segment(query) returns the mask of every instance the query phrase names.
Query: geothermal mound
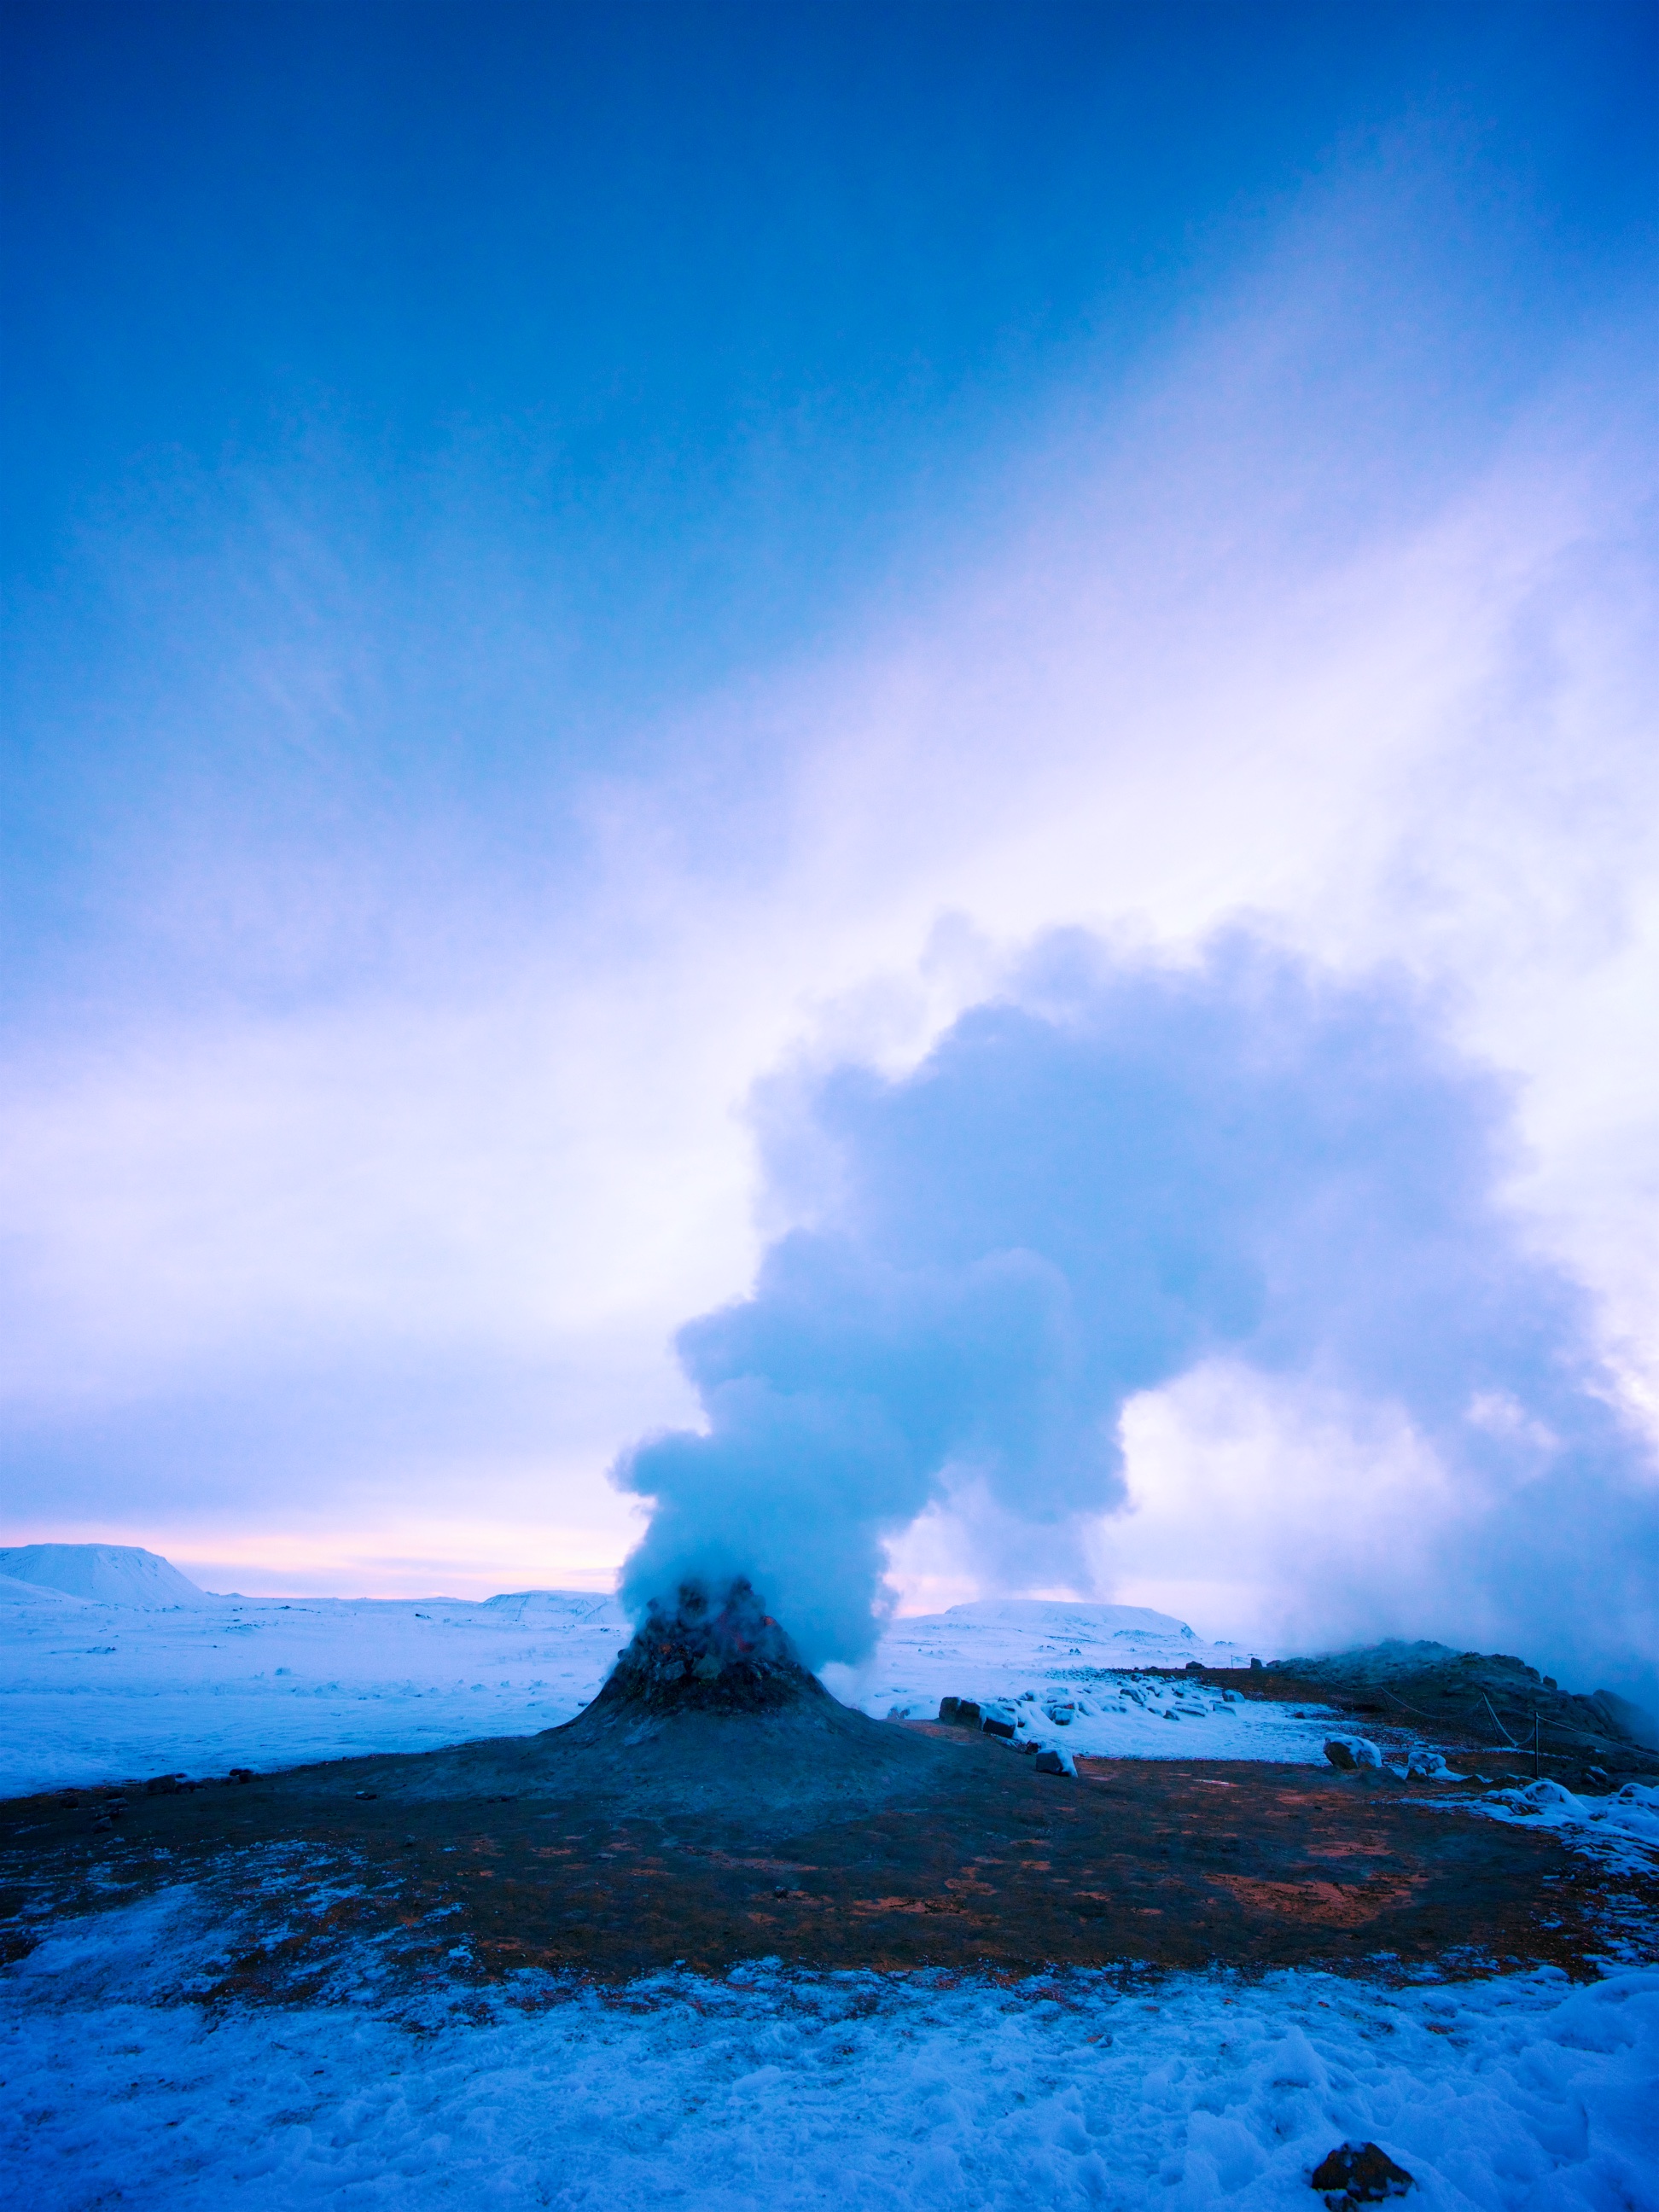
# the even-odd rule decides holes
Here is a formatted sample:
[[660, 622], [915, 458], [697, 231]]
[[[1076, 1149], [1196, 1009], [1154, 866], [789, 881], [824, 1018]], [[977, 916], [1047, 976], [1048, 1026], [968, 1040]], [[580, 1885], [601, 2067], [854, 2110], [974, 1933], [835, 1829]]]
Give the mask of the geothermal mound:
[[961, 1753], [842, 1705], [817, 1682], [747, 1581], [740, 1577], [715, 1595], [696, 1581], [683, 1583], [672, 1604], [655, 1603], [595, 1698], [572, 1721], [520, 1744], [520, 1755], [541, 1773], [543, 1787], [575, 1786], [591, 1803], [602, 1789], [617, 1817], [738, 1820], [752, 1843], [762, 1832], [914, 1798], [941, 1759], [951, 1765]]
[[686, 1711], [728, 1715], [776, 1713], [805, 1702], [834, 1704], [829, 1694], [801, 1662], [786, 1632], [764, 1608], [747, 1579], [733, 1580], [719, 1603], [696, 1581], [682, 1583], [673, 1607], [653, 1599], [645, 1620], [587, 1711], [621, 1710], [657, 1715]]

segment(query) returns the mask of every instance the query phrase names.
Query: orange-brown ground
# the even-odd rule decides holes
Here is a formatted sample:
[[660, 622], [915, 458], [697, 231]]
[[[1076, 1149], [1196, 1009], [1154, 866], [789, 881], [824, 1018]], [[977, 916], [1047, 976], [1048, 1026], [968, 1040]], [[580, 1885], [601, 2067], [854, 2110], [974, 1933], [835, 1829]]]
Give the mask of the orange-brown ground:
[[693, 1717], [623, 1736], [590, 1726], [416, 1755], [340, 1761], [175, 1796], [132, 1796], [113, 1831], [95, 1831], [96, 1797], [25, 1799], [0, 1808], [0, 1895], [15, 1953], [42, 1925], [41, 1909], [71, 1914], [173, 1882], [196, 1882], [252, 1933], [221, 1981], [223, 1990], [297, 1996], [318, 1987], [351, 1940], [370, 1936], [385, 1968], [415, 1985], [437, 1970], [494, 1977], [526, 1966], [617, 1979], [678, 1964], [712, 1972], [762, 1956], [819, 1968], [1031, 1970], [1061, 1965], [1399, 1966], [1552, 1962], [1582, 1973], [1616, 1920], [1629, 1932], [1655, 1927], [1653, 1887], [1601, 1875], [1552, 1836], [1481, 1820], [1383, 1774], [1204, 1761], [1081, 1761], [1079, 1780], [1040, 1776], [1011, 1747], [930, 1723], [875, 1723], [837, 1708], [814, 1726]]

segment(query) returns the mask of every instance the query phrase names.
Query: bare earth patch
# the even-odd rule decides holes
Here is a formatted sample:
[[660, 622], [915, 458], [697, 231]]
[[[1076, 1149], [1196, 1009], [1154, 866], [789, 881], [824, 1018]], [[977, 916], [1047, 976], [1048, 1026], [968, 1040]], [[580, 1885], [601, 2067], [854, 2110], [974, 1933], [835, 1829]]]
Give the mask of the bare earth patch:
[[1080, 1761], [1079, 1779], [1043, 1776], [1010, 1747], [930, 1723], [875, 1723], [824, 1698], [775, 1714], [684, 1713], [649, 1721], [596, 1705], [565, 1729], [421, 1754], [353, 1759], [166, 1796], [128, 1791], [124, 1812], [105, 1832], [99, 1795], [18, 1800], [0, 1808], [0, 1904], [13, 1956], [52, 1922], [185, 1882], [222, 1910], [236, 1944], [206, 1995], [294, 2000], [321, 1995], [367, 1943], [386, 1984], [414, 1989], [457, 1976], [489, 1982], [527, 1967], [611, 1983], [675, 1965], [714, 1973], [762, 1957], [808, 1967], [1029, 1972], [1050, 1966], [1237, 1967], [1315, 1965], [1370, 1972], [1552, 1964], [1583, 1976], [1617, 1939], [1625, 1956], [1652, 1955], [1653, 1885], [1607, 1875], [1553, 1835], [1475, 1819], [1389, 1776], [1206, 1761]]

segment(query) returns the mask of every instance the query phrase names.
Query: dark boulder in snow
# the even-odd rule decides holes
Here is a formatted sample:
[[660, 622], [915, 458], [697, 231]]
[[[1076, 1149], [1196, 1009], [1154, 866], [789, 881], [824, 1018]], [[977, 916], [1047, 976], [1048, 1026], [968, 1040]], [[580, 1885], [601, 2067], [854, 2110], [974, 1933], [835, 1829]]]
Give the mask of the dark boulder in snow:
[[1361, 1767], [1381, 1768], [1381, 1754], [1376, 1746], [1363, 1737], [1350, 1735], [1331, 1739], [1324, 1744], [1325, 1754], [1331, 1764], [1343, 1771], [1352, 1771]]
[[1414, 2178], [1385, 2154], [1375, 2142], [1346, 2143], [1332, 2151], [1310, 2177], [1311, 2188], [1326, 2193], [1329, 2212], [1351, 2212], [1351, 2209], [1401, 2197], [1415, 2186]]

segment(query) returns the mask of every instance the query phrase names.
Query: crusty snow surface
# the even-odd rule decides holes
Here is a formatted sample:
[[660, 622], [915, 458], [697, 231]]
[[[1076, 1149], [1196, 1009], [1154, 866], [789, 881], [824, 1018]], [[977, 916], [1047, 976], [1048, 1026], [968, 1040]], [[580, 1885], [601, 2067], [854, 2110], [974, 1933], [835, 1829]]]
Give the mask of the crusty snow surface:
[[[238, 1940], [185, 1885], [55, 1929], [0, 1980], [0, 2161], [8, 2201], [39, 2212], [218, 2205], [684, 2208], [732, 2212], [896, 2208], [1238, 2207], [1319, 2212], [1309, 2172], [1341, 2140], [1374, 2140], [1415, 2176], [1424, 2210], [1659, 2212], [1659, 1970], [1621, 1967], [1577, 1990], [1553, 1972], [1401, 1988], [1306, 1972], [1267, 1977], [1074, 1973], [1012, 1985], [960, 1978], [740, 1971], [719, 1982], [666, 1976], [602, 1994], [532, 1978], [483, 1996], [469, 1986], [387, 2009], [370, 1971], [305, 2009], [211, 2008], [196, 2000]], [[9, 1603], [0, 1586], [8, 1789], [426, 1745], [550, 1724], [592, 1694], [625, 1630], [610, 1601], [548, 1592], [484, 1604], [228, 1601], [172, 1612], [43, 1597]], [[1139, 1671], [1213, 1654], [1175, 1622], [1103, 1608], [977, 1607], [895, 1627], [868, 1670], [837, 1687], [872, 1711], [956, 1694], [1081, 1699], [1063, 1741], [1131, 1754], [1321, 1759], [1326, 1715], [1226, 1706]], [[1596, 1808], [1546, 1786], [1492, 1795], [1491, 1816], [1556, 1826], [1584, 1847], [1650, 1854], [1659, 1843], [1659, 1793], [1637, 1790]], [[1123, 1705], [1096, 1674], [1115, 1667], [1142, 1695]]]
[[1233, 2207], [1320, 2212], [1307, 2176], [1338, 2142], [1373, 2139], [1416, 2177], [1422, 2207], [1625, 2212], [1659, 2203], [1659, 1971], [1628, 1971], [1576, 1990], [1554, 1972], [1395, 1990], [1319, 1973], [1278, 1973], [1255, 1984], [1200, 1974], [1153, 1980], [1079, 1974], [1014, 1985], [749, 1970], [715, 1983], [665, 1977], [605, 1995], [526, 1986], [468, 2014], [454, 2002], [391, 2019], [367, 2002], [215, 2014], [189, 2003], [146, 2004], [145, 1992], [205, 1940], [176, 1892], [50, 1937], [12, 1976], [0, 2033], [0, 2155], [17, 2203], [36, 2208], [357, 2205], [836, 2211], [871, 2208]]

